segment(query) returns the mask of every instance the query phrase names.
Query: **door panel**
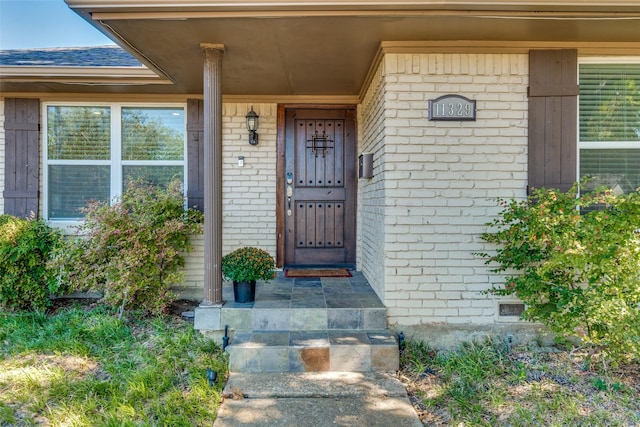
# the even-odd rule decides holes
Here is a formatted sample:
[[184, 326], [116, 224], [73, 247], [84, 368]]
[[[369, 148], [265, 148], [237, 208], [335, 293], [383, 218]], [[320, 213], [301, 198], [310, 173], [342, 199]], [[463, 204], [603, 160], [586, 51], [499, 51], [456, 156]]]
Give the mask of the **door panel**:
[[284, 191], [285, 257], [285, 265], [305, 264], [314, 265], [355, 263], [355, 111], [350, 109], [285, 109], [285, 174], [291, 180], [282, 180], [287, 187]]

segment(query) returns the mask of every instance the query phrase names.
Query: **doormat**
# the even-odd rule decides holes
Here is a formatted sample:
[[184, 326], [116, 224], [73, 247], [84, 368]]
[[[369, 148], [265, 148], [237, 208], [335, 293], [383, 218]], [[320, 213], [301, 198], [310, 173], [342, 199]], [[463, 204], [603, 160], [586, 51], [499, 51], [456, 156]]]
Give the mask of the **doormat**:
[[327, 277], [351, 277], [350, 269], [344, 268], [323, 269], [304, 268], [294, 269], [285, 269], [285, 277], [290, 278], [304, 278]]

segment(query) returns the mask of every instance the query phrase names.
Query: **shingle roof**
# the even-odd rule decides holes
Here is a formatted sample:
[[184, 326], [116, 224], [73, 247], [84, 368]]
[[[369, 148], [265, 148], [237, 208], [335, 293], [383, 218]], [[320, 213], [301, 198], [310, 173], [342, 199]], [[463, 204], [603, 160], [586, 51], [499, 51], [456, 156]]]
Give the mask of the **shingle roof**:
[[119, 46], [94, 46], [90, 47], [43, 48], [25, 49], [0, 50], [0, 65], [9, 66], [38, 66], [65, 67], [69, 66], [84, 67], [143, 67], [140, 62]]

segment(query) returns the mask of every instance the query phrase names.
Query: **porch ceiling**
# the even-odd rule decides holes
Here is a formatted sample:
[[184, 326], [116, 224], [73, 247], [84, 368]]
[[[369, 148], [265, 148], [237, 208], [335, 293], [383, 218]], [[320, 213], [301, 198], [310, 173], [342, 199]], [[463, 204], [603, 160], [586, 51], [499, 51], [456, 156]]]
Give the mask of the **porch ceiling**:
[[[343, 2], [281, 1], [276, 3], [257, 0], [252, 2], [191, 1], [187, 5], [169, 1], [65, 0], [73, 9], [152, 69], [173, 81], [173, 85], [131, 85], [117, 90], [135, 93], [167, 93], [200, 94], [203, 90], [203, 57], [200, 43], [224, 44], [223, 75], [223, 94], [228, 95], [327, 95], [358, 96], [378, 49], [382, 41], [476, 41], [515, 42], [519, 41], [580, 43], [601, 42], [640, 42], [640, 1], [611, 1], [602, 6], [591, 0], [579, 2], [548, 1], [544, 2], [504, 1], [485, 2], [421, 1], [406, 2], [358, 1]], [[113, 86], [72, 86], [48, 82], [41, 91], [112, 92]], [[22, 83], [10, 83], [17, 88]], [[30, 83], [31, 91], [37, 85]], [[480, 8], [468, 5], [481, 4]]]

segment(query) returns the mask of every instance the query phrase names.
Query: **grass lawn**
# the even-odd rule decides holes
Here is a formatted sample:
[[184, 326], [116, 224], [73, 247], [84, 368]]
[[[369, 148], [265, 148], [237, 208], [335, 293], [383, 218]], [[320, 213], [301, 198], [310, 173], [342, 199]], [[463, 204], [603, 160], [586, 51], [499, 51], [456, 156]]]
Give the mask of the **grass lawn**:
[[[100, 308], [71, 307], [57, 311], [55, 315], [0, 313], [0, 426], [211, 426], [215, 419], [227, 370], [227, 360], [218, 346], [193, 330], [193, 325], [176, 317], [118, 320], [115, 315]], [[208, 368], [218, 372], [218, 379], [214, 386], [209, 385], [206, 372]]]
[[[193, 330], [193, 325], [176, 316], [144, 320], [133, 316], [123, 321], [104, 309], [74, 306], [61, 309], [50, 315], [27, 313], [0, 313], [0, 426], [211, 426], [216, 416], [227, 371], [227, 359], [218, 346]], [[400, 378], [408, 385], [411, 400], [425, 426], [640, 426], [640, 364], [612, 367], [597, 363], [586, 364], [585, 354], [551, 349], [509, 348], [503, 343], [465, 344], [456, 352], [436, 352], [422, 342], [409, 340], [401, 354]], [[206, 374], [207, 368], [218, 372], [217, 382], [210, 387]]]
[[587, 363], [586, 353], [534, 348], [518, 347], [510, 348], [503, 343], [463, 344], [458, 352], [437, 353], [422, 342], [408, 341], [401, 355], [401, 378], [408, 386], [412, 402], [424, 424], [433, 426], [640, 426], [640, 365], [636, 364], [615, 367], [605, 366], [600, 362]]

